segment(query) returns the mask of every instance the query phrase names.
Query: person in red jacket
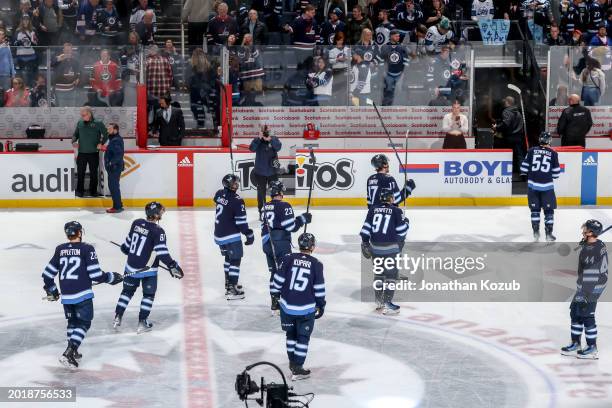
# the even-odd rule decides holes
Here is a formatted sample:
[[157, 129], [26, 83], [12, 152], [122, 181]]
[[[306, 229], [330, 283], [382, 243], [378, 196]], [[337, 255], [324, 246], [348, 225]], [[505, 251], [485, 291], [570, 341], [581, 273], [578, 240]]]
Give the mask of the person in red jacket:
[[4, 97], [4, 107], [30, 107], [30, 94], [29, 89], [25, 87], [23, 79], [19, 77], [15, 77], [12, 81], [12, 88], [5, 92]]
[[100, 60], [94, 64], [92, 73], [91, 84], [92, 88], [98, 94], [100, 99], [108, 101], [108, 105], [113, 106], [121, 106], [123, 103], [123, 97], [121, 77], [121, 72], [118, 64], [111, 60], [110, 53], [107, 49], [102, 49], [100, 56]]

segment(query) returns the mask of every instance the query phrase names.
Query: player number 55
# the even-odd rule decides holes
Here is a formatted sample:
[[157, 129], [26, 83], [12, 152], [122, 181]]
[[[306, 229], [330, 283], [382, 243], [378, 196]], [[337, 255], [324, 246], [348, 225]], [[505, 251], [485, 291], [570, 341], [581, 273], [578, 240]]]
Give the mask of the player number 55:
[[531, 170], [535, 172], [536, 171], [541, 171], [545, 173], [549, 171], [550, 169], [550, 157], [548, 156], [544, 156], [537, 154], [533, 157], [532, 169]]

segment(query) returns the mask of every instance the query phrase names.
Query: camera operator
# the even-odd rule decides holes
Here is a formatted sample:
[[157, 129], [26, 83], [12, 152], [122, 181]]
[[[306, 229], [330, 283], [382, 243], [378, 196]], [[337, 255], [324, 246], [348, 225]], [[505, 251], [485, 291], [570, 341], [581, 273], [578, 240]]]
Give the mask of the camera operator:
[[271, 181], [278, 180], [278, 174], [280, 170], [280, 163], [278, 159], [278, 153], [282, 146], [280, 140], [275, 136], [271, 135], [267, 125], [264, 125], [261, 135], [253, 139], [249, 148], [250, 151], [256, 153], [255, 162], [255, 167], [253, 171], [253, 178], [257, 188], [257, 193], [258, 209], [260, 213], [265, 202], [267, 187]]
[[452, 105], [451, 112], [447, 114], [443, 117], [442, 129], [446, 134], [443, 144], [443, 149], [467, 149], [465, 138], [465, 135], [468, 131], [468, 121], [466, 116], [461, 113], [461, 104], [459, 100], [454, 100]]

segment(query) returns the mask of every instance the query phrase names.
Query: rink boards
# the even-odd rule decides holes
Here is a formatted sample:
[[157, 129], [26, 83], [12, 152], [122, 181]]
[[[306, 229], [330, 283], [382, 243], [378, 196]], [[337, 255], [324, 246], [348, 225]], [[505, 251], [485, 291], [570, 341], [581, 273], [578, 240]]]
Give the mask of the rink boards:
[[[392, 150], [372, 150], [316, 149], [314, 163], [307, 150], [297, 150], [295, 157], [280, 158], [285, 165], [295, 164], [295, 175], [282, 177], [289, 190], [288, 198], [295, 204], [306, 203], [310, 182], [314, 179], [313, 205], [345, 206], [350, 205], [365, 206], [367, 179], [373, 172], [370, 162], [372, 155], [384, 152], [390, 159], [391, 173], [402, 187], [405, 177], [414, 179], [418, 187], [408, 201], [409, 205], [440, 206], [458, 205], [462, 206], [479, 205], [490, 206], [527, 204], [525, 196], [512, 196], [512, 155], [510, 150], [417, 150], [399, 151], [400, 163]], [[213, 206], [212, 197], [219, 188], [222, 177], [231, 171], [230, 152], [226, 149], [162, 149], [156, 150], [127, 150], [124, 159], [125, 169], [120, 177], [124, 206], [140, 206], [153, 199], [160, 200], [168, 206]], [[74, 197], [75, 177], [74, 154], [71, 150], [33, 153], [23, 152], [0, 153], [2, 172], [0, 176], [0, 207], [94, 207], [111, 204], [109, 199], [78, 199]], [[554, 185], [560, 205], [612, 205], [612, 150], [558, 150], [563, 173]], [[253, 181], [254, 153], [241, 150], [233, 152], [234, 172], [242, 178], [240, 192], [249, 206], [255, 203], [256, 191]], [[104, 189], [105, 174], [102, 169], [99, 176]]]

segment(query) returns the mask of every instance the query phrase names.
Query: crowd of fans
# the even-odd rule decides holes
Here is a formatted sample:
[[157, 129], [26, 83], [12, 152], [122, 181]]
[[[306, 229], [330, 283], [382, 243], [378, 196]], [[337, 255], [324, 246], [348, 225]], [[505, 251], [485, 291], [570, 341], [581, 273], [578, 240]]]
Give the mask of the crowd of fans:
[[[197, 127], [204, 127], [209, 114], [215, 127], [219, 124], [220, 98], [231, 97], [235, 105], [254, 106], [270, 103], [286, 105], [362, 105], [370, 98], [383, 105], [450, 105], [453, 101], [465, 102], [468, 86], [467, 54], [458, 47], [466, 38], [459, 21], [486, 18], [532, 21], [531, 30], [542, 29], [544, 43], [551, 45], [607, 46], [611, 33], [612, 11], [607, 0], [562, 0], [558, 10], [552, 10], [548, 0], [253, 0], [249, 3], [236, 1], [185, 0], [179, 17], [187, 25], [186, 56], [179, 52], [171, 40], [159, 44], [156, 10], [170, 9], [169, 0], [154, 5], [151, 0], [38, 0], [8, 0], [14, 13], [0, 21], [0, 103], [6, 107], [67, 106], [128, 106], [136, 103], [136, 87], [144, 70], [152, 126], [162, 99], [178, 93], [188, 94], [190, 109]], [[597, 104], [606, 85], [600, 58], [585, 57], [583, 66], [574, 76], [582, 86], [584, 104]], [[221, 85], [220, 46], [229, 46], [229, 81], [233, 86], [233, 95], [224, 95]], [[269, 63], [272, 54], [280, 59], [276, 69], [282, 80], [273, 80], [274, 64]], [[270, 52], [270, 45], [284, 44], [283, 53]]]

